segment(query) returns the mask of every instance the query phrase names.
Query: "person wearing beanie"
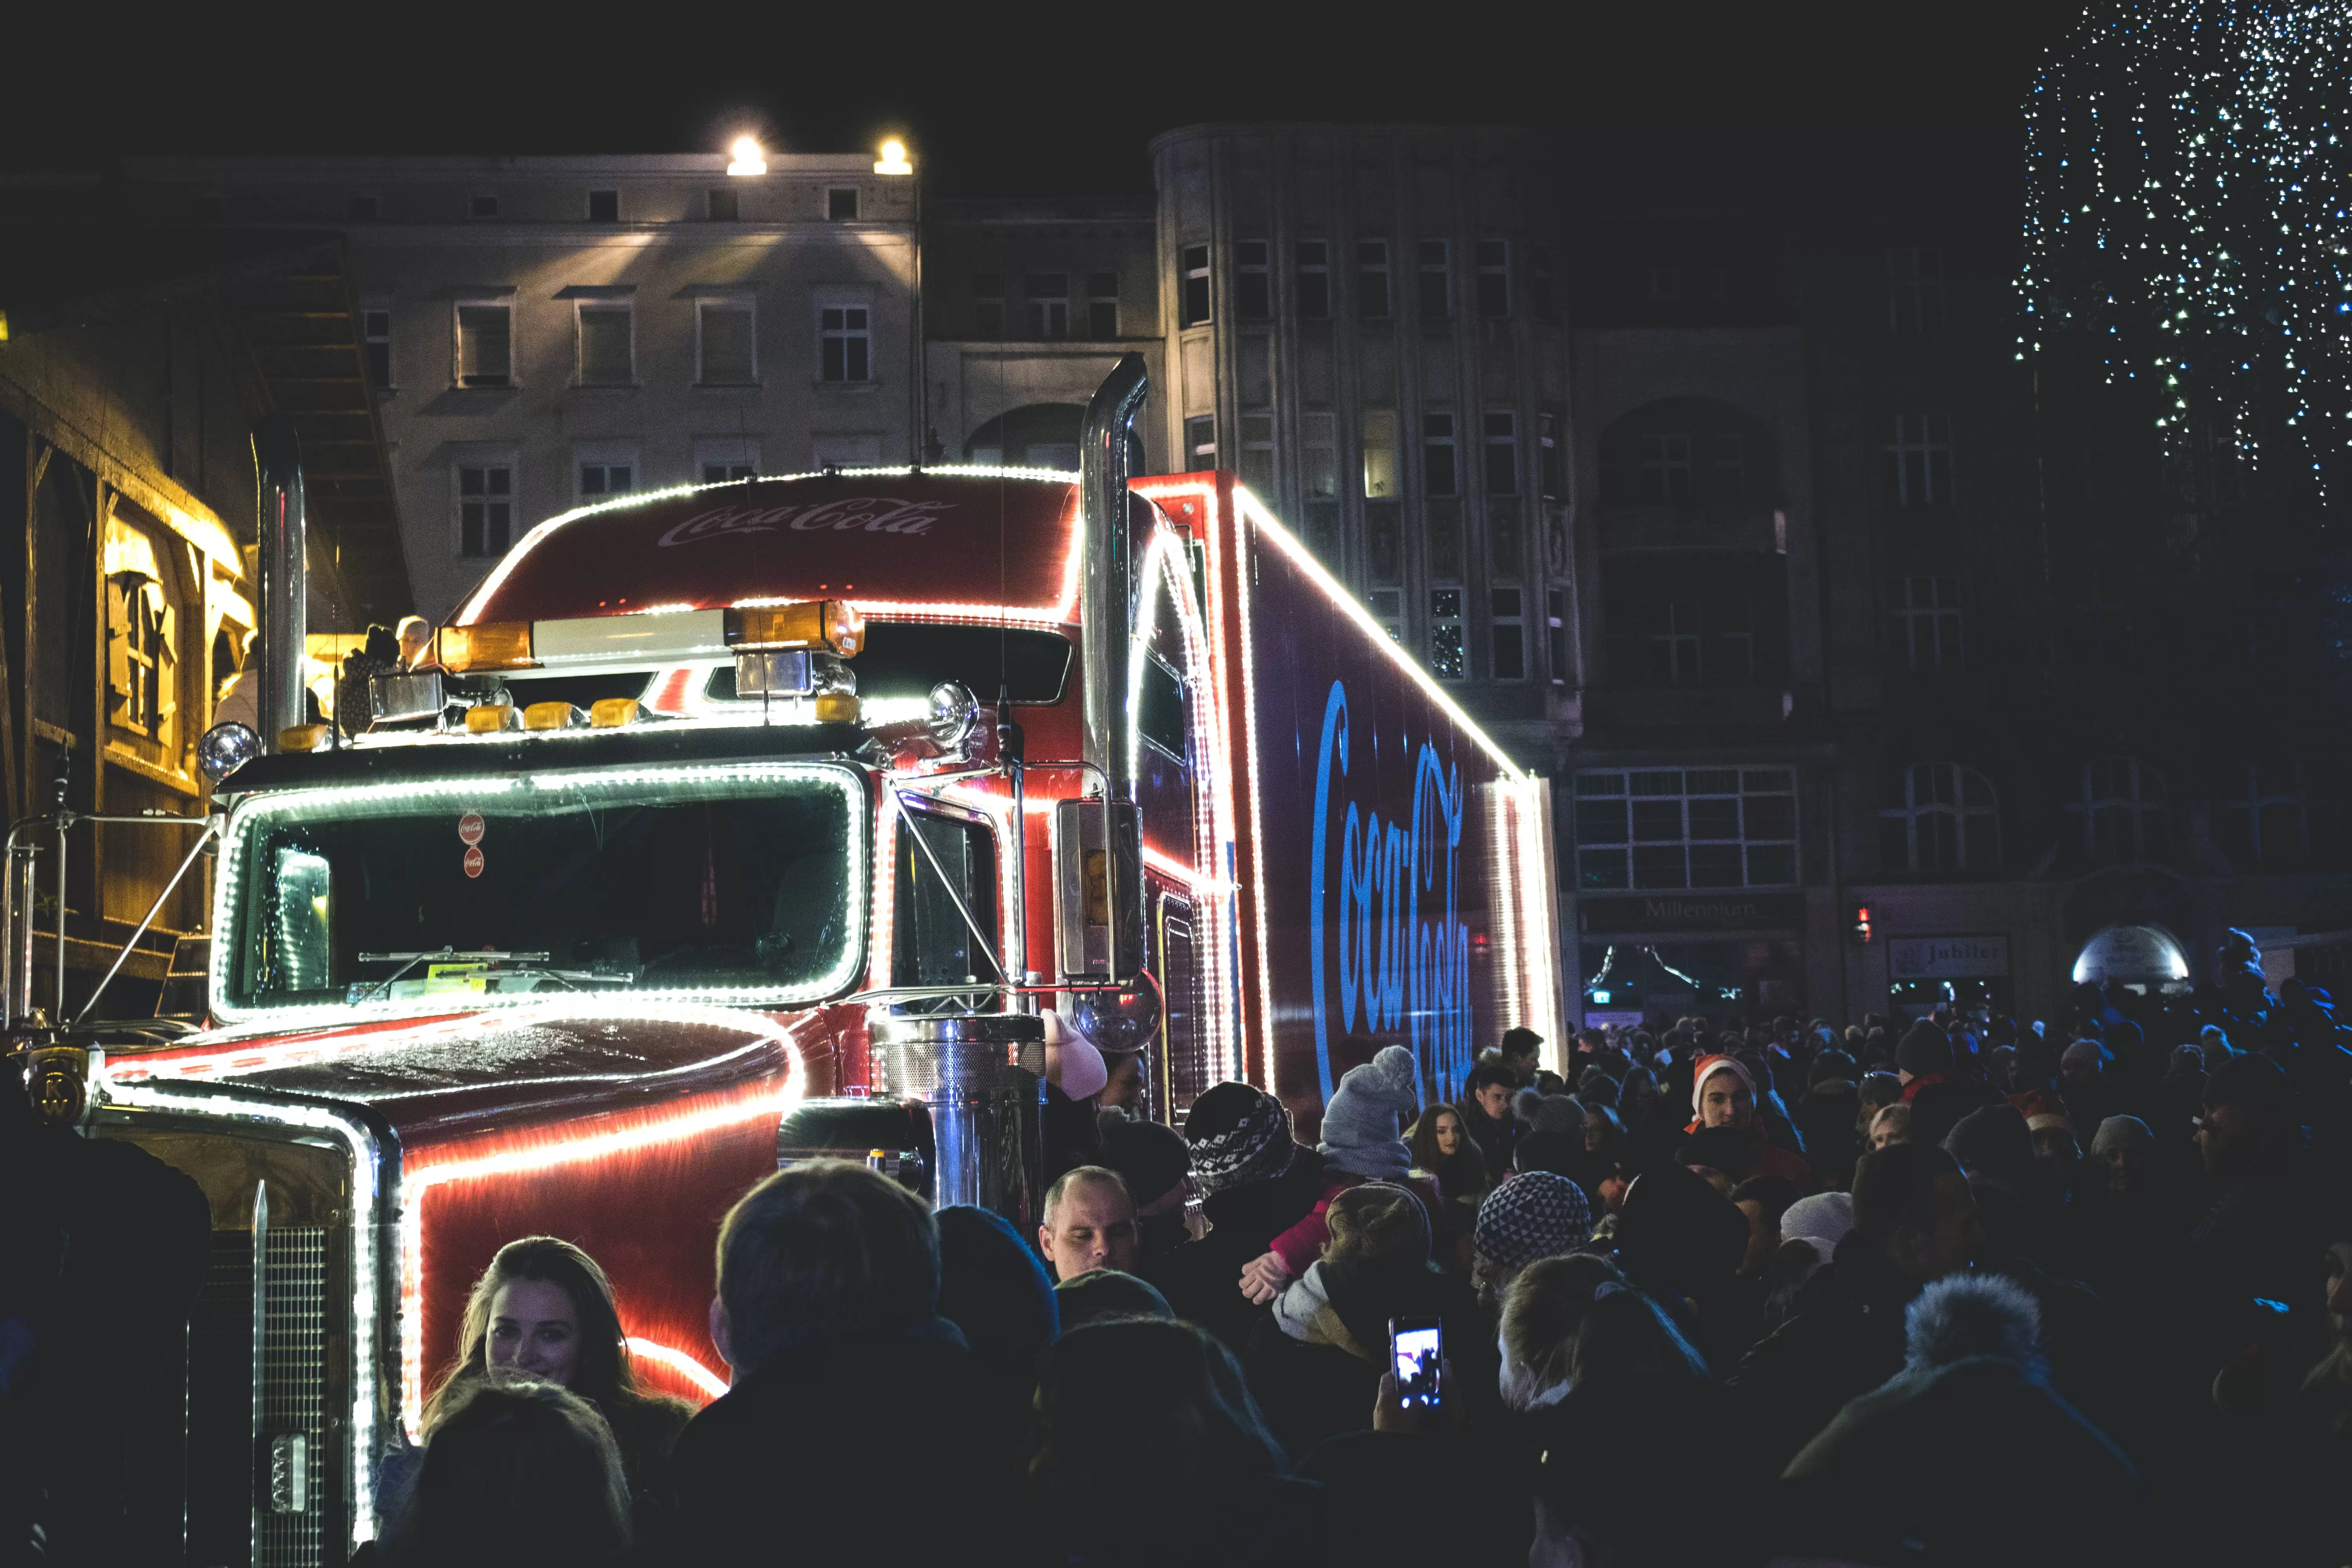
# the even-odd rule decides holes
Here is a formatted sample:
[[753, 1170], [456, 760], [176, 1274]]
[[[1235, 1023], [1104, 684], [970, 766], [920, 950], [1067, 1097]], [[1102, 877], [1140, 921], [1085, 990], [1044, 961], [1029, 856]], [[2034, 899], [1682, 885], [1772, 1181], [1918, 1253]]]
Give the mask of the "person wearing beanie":
[[1590, 1201], [1571, 1179], [1553, 1173], [1538, 1171], [1518, 1173], [1489, 1194], [1480, 1205], [1473, 1236], [1473, 1279], [1483, 1301], [1496, 1302], [1520, 1269], [1539, 1258], [1561, 1255], [1576, 1249], [1591, 1237]]
[[1962, 1118], [1945, 1138], [1944, 1147], [1959, 1163], [1964, 1173], [1973, 1181], [1994, 1181], [2021, 1194], [2031, 1178], [2035, 1163], [2033, 1141], [2023, 1117], [2015, 1107], [2003, 1103], [1981, 1108]]
[[1201, 1211], [1209, 1229], [1198, 1238], [1177, 1247], [1146, 1269], [1148, 1279], [1162, 1292], [1179, 1318], [1206, 1327], [1237, 1352], [1243, 1348], [1262, 1309], [1239, 1288], [1245, 1268], [1267, 1254], [1275, 1238], [1308, 1215], [1326, 1187], [1322, 1156], [1294, 1141], [1290, 1114], [1276, 1098], [1244, 1082], [1217, 1084], [1192, 1100], [1184, 1127], [1192, 1179], [1203, 1194]]
[[1531, 1120], [1531, 1126], [1513, 1152], [1514, 1169], [1521, 1173], [1543, 1171], [1572, 1178], [1581, 1166], [1584, 1152], [1584, 1110], [1576, 1100], [1564, 1094], [1543, 1096]]
[[1175, 1314], [1162, 1293], [1142, 1279], [1113, 1268], [1094, 1269], [1064, 1279], [1053, 1288], [1063, 1333], [1090, 1323], [1137, 1319], [1173, 1320]]
[[1784, 1244], [1799, 1241], [1811, 1248], [1822, 1265], [1829, 1262], [1837, 1245], [1853, 1226], [1853, 1198], [1849, 1192], [1827, 1192], [1799, 1199], [1783, 1213], [1780, 1226]]
[[1703, 1163], [1721, 1171], [1736, 1184], [1763, 1174], [1787, 1177], [1807, 1192], [1816, 1184], [1805, 1159], [1771, 1142], [1757, 1109], [1757, 1083], [1749, 1068], [1734, 1056], [1718, 1055], [1702, 1058], [1695, 1067], [1692, 1097], [1693, 1119], [1684, 1131], [1690, 1134], [1706, 1133], [1705, 1158], [1695, 1163], [1676, 1152], [1678, 1163]]
[[1962, 1077], [1957, 1070], [1950, 1039], [1931, 1023], [1922, 1019], [1906, 1032], [1895, 1051], [1903, 1103], [1911, 1107], [1911, 1136], [1916, 1142], [1941, 1143], [1959, 1120], [1972, 1110], [1998, 1102], [2000, 1095], [1983, 1081]]
[[2105, 1167], [2108, 1190], [2117, 1193], [2130, 1192], [2148, 1183], [2154, 1172], [2155, 1137], [2146, 1123], [2134, 1116], [2110, 1116], [2100, 1123], [2092, 1142], [2091, 1157]]
[[1193, 1237], [1188, 1226], [1188, 1202], [1194, 1188], [1188, 1173], [1189, 1148], [1181, 1133], [1154, 1121], [1135, 1121], [1107, 1111], [1100, 1119], [1102, 1143], [1101, 1164], [1121, 1175], [1135, 1198], [1140, 1244], [1137, 1269], [1146, 1272], [1160, 1258]]
[[953, 1205], [936, 1211], [940, 1247], [939, 1315], [961, 1329], [974, 1357], [1020, 1409], [1027, 1408], [1034, 1393], [1038, 1360], [1061, 1329], [1053, 1282], [1036, 1255], [1004, 1217], [973, 1205]]

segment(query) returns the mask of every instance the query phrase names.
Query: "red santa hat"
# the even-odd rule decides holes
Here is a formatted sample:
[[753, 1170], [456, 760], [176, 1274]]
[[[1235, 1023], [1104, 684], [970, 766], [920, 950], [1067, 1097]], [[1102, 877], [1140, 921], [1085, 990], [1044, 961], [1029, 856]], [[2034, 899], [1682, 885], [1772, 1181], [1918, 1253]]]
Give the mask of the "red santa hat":
[[1692, 1095], [1693, 1115], [1703, 1120], [1702, 1105], [1705, 1087], [1708, 1079], [1717, 1073], [1726, 1071], [1735, 1074], [1748, 1087], [1752, 1100], [1758, 1097], [1755, 1080], [1748, 1068], [1735, 1058], [1728, 1055], [1717, 1054], [1702, 1058], [1696, 1066]]
[[2036, 1089], [2021, 1092], [2010, 1097], [2010, 1102], [2025, 1119], [2030, 1131], [2037, 1131], [2053, 1127], [2063, 1127], [2071, 1135], [2074, 1131], [2074, 1124], [2063, 1100], [2051, 1090]]

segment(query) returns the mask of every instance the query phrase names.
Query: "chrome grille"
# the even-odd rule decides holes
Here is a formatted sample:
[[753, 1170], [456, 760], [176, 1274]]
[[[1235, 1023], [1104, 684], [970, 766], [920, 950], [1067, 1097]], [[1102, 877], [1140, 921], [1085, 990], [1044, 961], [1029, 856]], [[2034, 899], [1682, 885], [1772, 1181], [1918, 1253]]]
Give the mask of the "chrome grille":
[[331, 1448], [326, 1419], [328, 1234], [323, 1228], [271, 1228], [266, 1236], [261, 1358], [257, 1381], [259, 1415], [254, 1499], [254, 1563], [257, 1568], [312, 1568], [323, 1563], [323, 1517], [329, 1473], [322, 1463]]

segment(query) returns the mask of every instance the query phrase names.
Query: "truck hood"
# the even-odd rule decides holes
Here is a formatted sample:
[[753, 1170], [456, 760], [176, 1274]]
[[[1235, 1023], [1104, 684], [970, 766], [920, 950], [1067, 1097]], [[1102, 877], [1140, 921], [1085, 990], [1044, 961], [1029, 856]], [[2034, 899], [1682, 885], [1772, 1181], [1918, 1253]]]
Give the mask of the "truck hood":
[[368, 1104], [409, 1141], [417, 1135], [456, 1136], [491, 1124], [505, 1128], [651, 1105], [677, 1096], [776, 1079], [781, 1071], [798, 1080], [810, 1056], [832, 1051], [835, 1034], [821, 1013], [777, 1014], [678, 1005], [628, 1006], [555, 1002], [544, 1005], [284, 1036], [196, 1036], [168, 1049], [111, 1058], [104, 1069], [108, 1083], [226, 1082]]

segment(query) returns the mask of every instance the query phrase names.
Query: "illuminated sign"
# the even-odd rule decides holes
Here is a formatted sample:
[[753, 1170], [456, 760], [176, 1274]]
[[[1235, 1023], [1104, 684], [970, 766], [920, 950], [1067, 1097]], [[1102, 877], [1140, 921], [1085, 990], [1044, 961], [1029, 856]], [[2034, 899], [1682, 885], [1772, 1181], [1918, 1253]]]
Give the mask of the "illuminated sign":
[[[1318, 752], [1310, 868], [1310, 931], [1317, 1059], [1325, 1100], [1332, 1091], [1329, 1047], [1335, 1021], [1339, 1034], [1404, 1031], [1418, 1062], [1442, 1084], [1457, 1080], [1473, 1058], [1468, 931], [1459, 913], [1461, 847], [1465, 813], [1460, 773], [1424, 739], [1415, 753], [1409, 817], [1391, 823], [1346, 798], [1349, 738], [1345, 683], [1334, 680], [1327, 700]], [[1328, 952], [1337, 938], [1337, 998], [1328, 984]], [[1336, 879], [1330, 856], [1336, 826], [1340, 826]]]

